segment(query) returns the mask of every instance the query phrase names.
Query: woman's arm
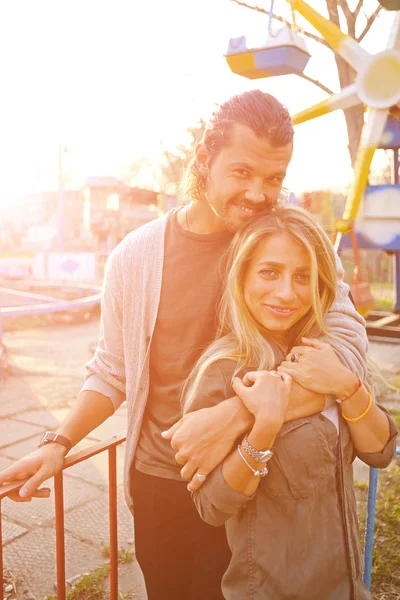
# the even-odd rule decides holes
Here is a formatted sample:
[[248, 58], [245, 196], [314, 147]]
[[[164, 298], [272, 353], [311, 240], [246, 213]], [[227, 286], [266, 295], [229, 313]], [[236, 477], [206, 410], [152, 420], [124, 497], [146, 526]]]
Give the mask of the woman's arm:
[[314, 371], [318, 370], [322, 378], [335, 379], [334, 396], [340, 400], [345, 400], [341, 404], [342, 414], [347, 421], [356, 452], [361, 454], [368, 453], [372, 454], [382, 452], [393, 438], [391, 425], [388, 416], [373, 402], [364, 386], [354, 393], [359, 379], [351, 370], [340, 361], [331, 345], [317, 340], [307, 340], [307, 345], [303, 347], [295, 347], [299, 354], [299, 360], [295, 364], [285, 360], [277, 371], [291, 375], [293, 379], [306, 386]]
[[[256, 491], [260, 482], [262, 472], [267, 473], [266, 463], [253, 458], [242, 442], [239, 447], [235, 448], [223, 462], [221, 467], [215, 469], [200, 488], [195, 487], [191, 481], [187, 489], [194, 491], [193, 499], [202, 519], [213, 525], [219, 525], [237, 513]], [[257, 452], [264, 452], [271, 449], [275, 438], [281, 427], [287, 406], [291, 383], [291, 378], [287, 376], [281, 377], [275, 373], [263, 371], [251, 373], [252, 386], [247, 388], [239, 378], [234, 379], [233, 388], [240, 395], [248, 410], [254, 417], [254, 424], [247, 438], [250, 447]], [[266, 391], [270, 401], [265, 403]]]

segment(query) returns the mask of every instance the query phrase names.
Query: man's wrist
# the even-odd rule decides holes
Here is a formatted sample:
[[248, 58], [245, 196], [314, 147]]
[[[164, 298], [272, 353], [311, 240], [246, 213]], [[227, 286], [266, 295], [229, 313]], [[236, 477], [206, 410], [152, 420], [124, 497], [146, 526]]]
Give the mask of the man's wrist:
[[229, 407], [229, 418], [230, 420], [229, 425], [234, 432], [235, 438], [251, 430], [254, 424], [254, 416], [247, 409], [238, 396], [235, 396], [225, 401], [218, 406], [221, 406], [226, 403], [226, 408]]
[[44, 445], [40, 446], [41, 447], [37, 449], [44, 451], [49, 454], [55, 454], [64, 457], [67, 455], [67, 448], [55, 442], [49, 442]]

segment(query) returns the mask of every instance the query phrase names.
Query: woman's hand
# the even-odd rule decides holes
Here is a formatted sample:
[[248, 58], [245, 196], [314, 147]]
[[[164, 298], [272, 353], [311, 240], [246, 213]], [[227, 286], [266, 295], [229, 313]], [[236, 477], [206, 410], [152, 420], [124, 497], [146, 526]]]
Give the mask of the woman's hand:
[[[340, 360], [333, 349], [329, 344], [316, 339], [302, 338], [303, 345], [294, 347], [289, 353], [286, 358], [278, 368], [278, 372], [290, 375], [296, 383], [307, 389], [318, 393], [334, 395], [337, 398], [345, 398], [351, 394], [355, 389], [357, 382], [357, 376], [352, 373]], [[297, 355], [297, 361], [292, 363], [291, 359], [291, 355]]]
[[256, 372], [249, 372], [241, 379], [236, 376], [233, 380], [232, 387], [236, 393], [240, 398], [249, 412], [254, 415], [257, 423], [265, 423], [269, 429], [278, 431], [283, 423], [285, 414], [288, 404], [292, 381], [291, 377], [284, 373], [280, 374], [275, 371], [260, 371]]

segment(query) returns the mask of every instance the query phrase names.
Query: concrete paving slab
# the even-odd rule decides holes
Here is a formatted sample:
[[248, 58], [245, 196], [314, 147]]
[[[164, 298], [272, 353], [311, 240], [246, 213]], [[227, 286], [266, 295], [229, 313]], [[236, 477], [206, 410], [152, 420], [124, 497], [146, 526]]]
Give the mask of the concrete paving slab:
[[[14, 522], [29, 529], [54, 522], [54, 487], [53, 480], [43, 483], [43, 487], [49, 487], [52, 489], [50, 498], [34, 498], [31, 502], [25, 503], [17, 503], [5, 498], [2, 502], [2, 511], [4, 515]], [[65, 512], [99, 498], [104, 494], [100, 488], [65, 475], [64, 480], [64, 506]]]
[[25, 528], [20, 526], [10, 521], [5, 517], [3, 517], [2, 522], [2, 534], [3, 546], [19, 537], [29, 531]]
[[[38, 600], [43, 600], [46, 595], [55, 594], [56, 571], [55, 562], [55, 533], [53, 529], [43, 527], [27, 534], [7, 545], [4, 550], [4, 561], [5, 567], [11, 569], [15, 575], [21, 574], [24, 580], [28, 582], [30, 590]], [[66, 559], [66, 578], [68, 579], [92, 570], [102, 565], [106, 562], [99, 552], [98, 548], [79, 540], [67, 533], [65, 537]]]
[[7, 419], [0, 419], [0, 448], [3, 448], [12, 444], [17, 440], [29, 439], [35, 436], [40, 436], [45, 430], [43, 427], [23, 422], [9, 418]]
[[47, 430], [53, 430], [57, 428], [69, 412], [69, 408], [57, 409], [43, 409], [39, 408], [39, 410], [25, 411], [13, 418], [19, 421], [39, 425], [43, 427]]
[[[23, 457], [36, 449], [41, 437], [41, 433], [40, 433], [29, 439], [23, 440], [8, 446], [1, 449], [1, 454], [6, 457], [12, 459], [17, 460]], [[43, 429], [41, 432], [45, 431]]]
[[[102, 486], [104, 490], [108, 485], [108, 454], [106, 451], [91, 458], [71, 467], [66, 470], [67, 474], [72, 477], [78, 477], [93, 484]], [[125, 444], [122, 444], [117, 447], [117, 485], [122, 485], [124, 478], [124, 468]], [[93, 445], [94, 441], [87, 438], [80, 442], [78, 449], [87, 448]]]
[[[119, 592], [122, 594], [129, 594], [129, 600], [147, 600], [147, 595], [144, 581], [141, 569], [135, 557], [131, 563], [119, 565], [118, 576]], [[109, 600], [109, 595], [106, 591], [105, 600]], [[109, 583], [107, 579], [106, 585], [108, 590]]]
[[8, 377], [6, 380], [1, 382], [0, 401], [0, 417], [13, 416], [11, 415], [20, 414], [25, 410], [29, 410], [36, 407], [38, 403], [35, 392], [25, 381], [16, 377]]
[[0, 454], [0, 471], [1, 471], [7, 468], [13, 464], [14, 464], [15, 461], [4, 456]]
[[[99, 547], [102, 545], [109, 545], [109, 519], [108, 515], [109, 505], [107, 497], [103, 497], [90, 503], [90, 508], [86, 505], [72, 510], [65, 516], [65, 526], [66, 530], [73, 534], [78, 535], [80, 539], [94, 543]], [[133, 549], [132, 543], [134, 536], [133, 523], [133, 519], [124, 499], [122, 489], [117, 498], [118, 522], [118, 544], [119, 548], [123, 547]]]

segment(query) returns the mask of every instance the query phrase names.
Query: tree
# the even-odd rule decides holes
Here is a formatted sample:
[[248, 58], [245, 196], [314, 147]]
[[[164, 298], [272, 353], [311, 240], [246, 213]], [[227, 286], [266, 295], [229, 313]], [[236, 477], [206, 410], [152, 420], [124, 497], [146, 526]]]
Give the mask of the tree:
[[180, 192], [179, 188], [188, 160], [192, 154], [197, 143], [201, 140], [206, 126], [206, 122], [202, 118], [196, 125], [187, 129], [189, 140], [187, 144], [179, 146], [173, 150], [164, 150], [162, 169], [163, 183], [163, 187], [166, 193], [180, 197]]
[[[325, 0], [329, 18], [336, 26], [341, 27], [341, 20], [345, 21], [347, 28], [347, 34], [359, 42], [363, 40], [378, 16], [382, 8], [379, 4], [369, 16], [364, 14], [365, 4], [364, 0], [350, 1], [352, 0]], [[348, 147], [352, 166], [354, 166], [364, 120], [364, 107], [360, 104], [344, 111], [349, 143]], [[340, 87], [342, 89], [355, 82], [355, 71], [338, 54], [334, 53]], [[249, 4], [241, 0], [231, 0], [235, 4], [263, 14], [269, 14], [268, 11], [256, 5]], [[322, 37], [307, 30], [301, 30], [303, 35], [324, 46], [330, 48], [329, 44]], [[326, 85], [304, 74], [301, 76], [329, 94], [333, 93]], [[273, 14], [271, 18], [286, 23], [283, 17]]]

